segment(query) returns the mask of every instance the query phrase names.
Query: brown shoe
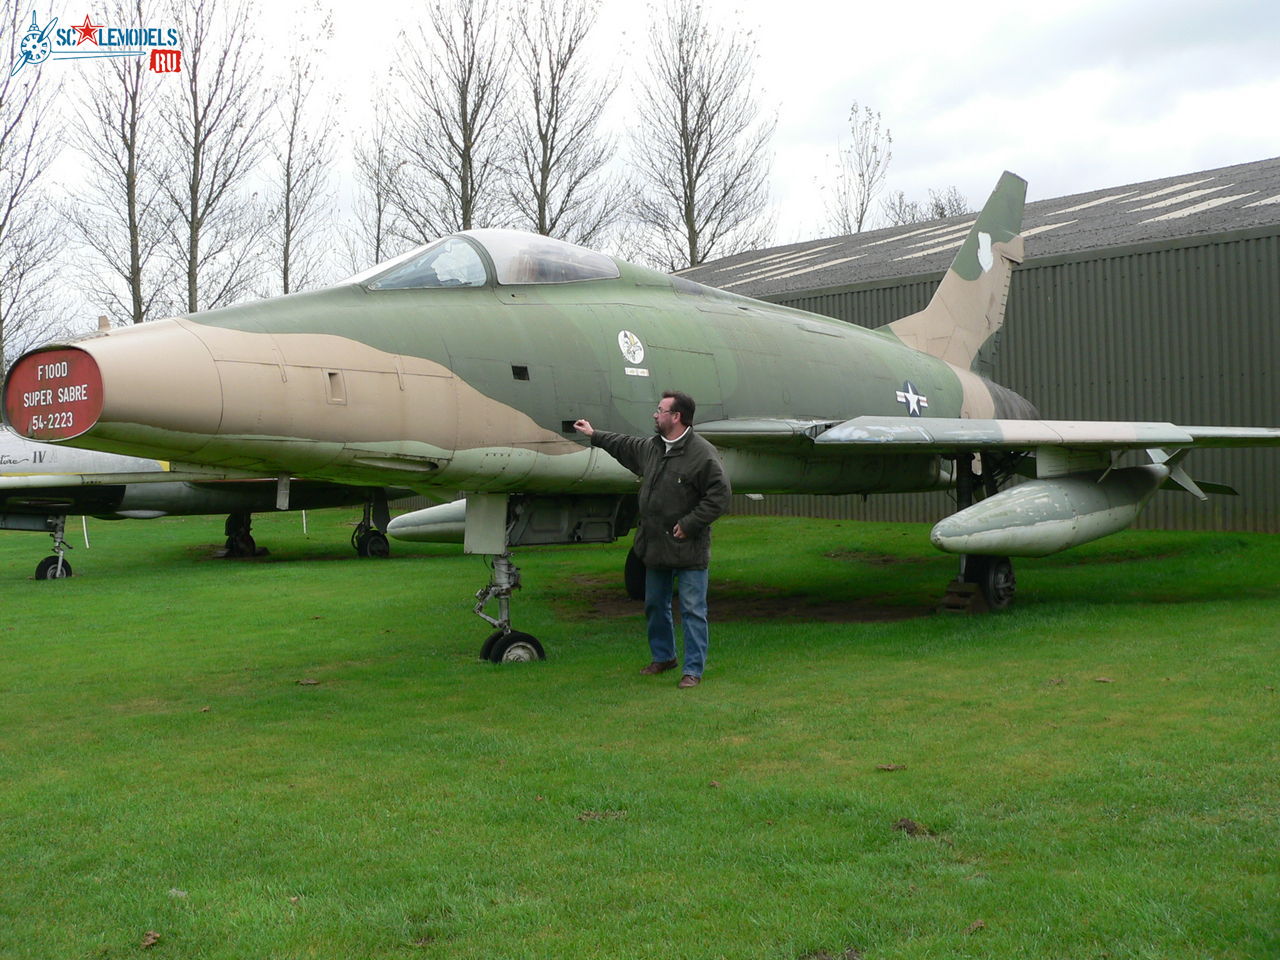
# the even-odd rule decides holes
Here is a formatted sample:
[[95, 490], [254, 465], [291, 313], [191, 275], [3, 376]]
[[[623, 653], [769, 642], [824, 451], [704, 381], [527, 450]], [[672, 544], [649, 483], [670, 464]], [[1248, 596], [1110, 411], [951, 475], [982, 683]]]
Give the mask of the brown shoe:
[[643, 675], [656, 675], [675, 668], [678, 660], [672, 659], [665, 661], [653, 661], [639, 671]]
[[699, 685], [702, 677], [692, 675], [684, 674], [676, 686], [680, 689], [688, 689]]

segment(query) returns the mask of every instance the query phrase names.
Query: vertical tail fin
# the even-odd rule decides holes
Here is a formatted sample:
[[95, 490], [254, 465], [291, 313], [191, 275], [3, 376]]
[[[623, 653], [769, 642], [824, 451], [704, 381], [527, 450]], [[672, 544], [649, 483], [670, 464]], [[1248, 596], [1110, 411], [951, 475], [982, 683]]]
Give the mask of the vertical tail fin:
[[980, 351], [1002, 327], [1013, 265], [1023, 260], [1021, 227], [1027, 182], [1006, 171], [999, 181], [925, 310], [890, 323], [885, 328], [911, 347], [968, 370], [975, 370]]

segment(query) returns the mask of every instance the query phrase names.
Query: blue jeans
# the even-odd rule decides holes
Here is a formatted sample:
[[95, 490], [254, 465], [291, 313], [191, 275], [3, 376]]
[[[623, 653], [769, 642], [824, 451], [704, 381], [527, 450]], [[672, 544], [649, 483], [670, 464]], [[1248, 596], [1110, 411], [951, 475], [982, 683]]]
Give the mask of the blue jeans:
[[701, 678], [705, 666], [708, 644], [707, 601], [708, 569], [647, 568], [645, 587], [645, 608], [652, 659], [657, 662], [675, 660], [676, 655], [672, 609], [673, 583], [678, 582], [681, 617], [684, 637], [684, 674]]

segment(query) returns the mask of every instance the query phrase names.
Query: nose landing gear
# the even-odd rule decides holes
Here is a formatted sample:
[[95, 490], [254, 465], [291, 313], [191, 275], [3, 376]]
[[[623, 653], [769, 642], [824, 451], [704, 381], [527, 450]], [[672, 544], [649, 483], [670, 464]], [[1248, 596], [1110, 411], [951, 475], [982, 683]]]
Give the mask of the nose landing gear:
[[42, 559], [37, 565], [35, 571], [35, 580], [51, 580], [65, 578], [72, 576], [72, 569], [70, 564], [65, 558], [65, 552], [72, 547], [64, 538], [66, 517], [64, 515], [51, 518], [52, 530], [50, 534], [54, 542], [54, 555]]

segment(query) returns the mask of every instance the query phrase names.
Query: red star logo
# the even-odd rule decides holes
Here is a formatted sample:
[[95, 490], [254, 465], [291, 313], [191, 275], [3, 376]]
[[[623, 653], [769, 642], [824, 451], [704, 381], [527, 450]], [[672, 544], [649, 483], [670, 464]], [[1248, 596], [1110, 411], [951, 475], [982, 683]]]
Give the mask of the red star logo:
[[91, 24], [90, 16], [87, 14], [83, 25], [73, 25], [72, 29], [79, 33], [80, 37], [76, 42], [77, 47], [81, 43], [88, 41], [98, 44], [98, 40], [95, 32], [103, 26]]

